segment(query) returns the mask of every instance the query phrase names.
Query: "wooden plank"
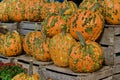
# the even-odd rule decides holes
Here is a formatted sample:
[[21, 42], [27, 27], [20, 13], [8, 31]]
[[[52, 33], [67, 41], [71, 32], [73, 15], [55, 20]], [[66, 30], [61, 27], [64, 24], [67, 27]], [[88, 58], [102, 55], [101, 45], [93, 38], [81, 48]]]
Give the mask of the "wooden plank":
[[112, 76], [112, 71], [113, 71], [112, 67], [108, 67], [110, 68], [106, 69], [92, 73], [94, 74], [94, 78], [93, 79], [97, 80], [107, 78], [105, 77]]
[[54, 80], [101, 80], [106, 78], [107, 77], [111, 76], [112, 74], [112, 68], [108, 66], [105, 66], [101, 69], [95, 72], [91, 73], [75, 73], [68, 68], [64, 68], [58, 67], [54, 65], [47, 65], [49, 66], [45, 66], [45, 67], [44, 71], [43, 71], [46, 76], [49, 77], [50, 77]]
[[115, 33], [115, 35], [120, 35], [120, 27], [116, 27], [115, 29], [114, 27]]
[[21, 29], [19, 30], [20, 34], [25, 35], [30, 32], [33, 32], [33, 30], [29, 30]]
[[114, 65], [114, 56], [113, 51], [114, 53], [114, 48], [113, 47], [115, 46], [102, 46], [104, 54], [104, 58], [105, 64], [110, 66], [113, 65]]
[[19, 61], [28, 62], [31, 60], [33, 60], [33, 64], [38, 65], [49, 65], [54, 63], [52, 61], [48, 62], [37, 61], [36, 59], [28, 55], [23, 54], [23, 55], [18, 56], [15, 58]]
[[9, 62], [9, 60], [5, 58], [0, 57], [0, 61], [5, 62]]
[[106, 45], [114, 45], [114, 28], [110, 27], [111, 28], [104, 28], [104, 30], [102, 34], [101, 33], [101, 37], [99, 41], [101, 41], [98, 43]]
[[0, 27], [2, 27], [6, 28], [10, 31], [17, 30], [17, 27], [18, 23], [14, 22], [16, 23], [0, 23]]
[[117, 74], [120, 73], [120, 65], [114, 65], [113, 68], [113, 74]]
[[[26, 68], [28, 71], [29, 67], [29, 63], [28, 63], [17, 61], [17, 63], [22, 65], [22, 67]], [[33, 65], [33, 73], [38, 73], [38, 66]], [[28, 75], [28, 72], [27, 73]]]
[[101, 80], [113, 80], [113, 76], [109, 76], [111, 77], [108, 77], [104, 79]]
[[120, 80], [120, 74], [116, 74], [114, 75], [113, 76], [113, 80]]
[[114, 53], [119, 53], [120, 51], [120, 36], [115, 36], [115, 37], [114, 41], [115, 39], [114, 44]]
[[41, 30], [41, 22], [34, 22], [24, 21], [19, 24], [19, 28], [24, 29], [30, 29], [34, 30], [35, 28], [35, 23], [37, 23], [38, 29], [39, 30]]
[[119, 56], [115, 56], [114, 59], [114, 65], [116, 65], [120, 64], [120, 54]]
[[119, 27], [120, 29], [120, 25], [110, 25], [106, 24], [105, 27], [110, 27], [114, 28]]

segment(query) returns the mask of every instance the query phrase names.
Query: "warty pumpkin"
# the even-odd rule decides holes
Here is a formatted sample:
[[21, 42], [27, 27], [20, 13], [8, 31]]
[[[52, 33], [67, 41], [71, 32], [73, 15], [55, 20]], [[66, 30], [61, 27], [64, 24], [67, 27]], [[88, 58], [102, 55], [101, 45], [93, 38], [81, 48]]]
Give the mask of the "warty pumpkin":
[[26, 53], [33, 56], [34, 57], [38, 60], [45, 61], [50, 61], [51, 59], [51, 57], [49, 53], [49, 49], [48, 46], [49, 42], [49, 38], [46, 38], [42, 32], [38, 31], [35, 29], [35, 31], [27, 33], [24, 38], [23, 44], [23, 48]]
[[50, 51], [51, 57], [53, 61], [56, 66], [65, 67], [69, 66], [68, 65], [69, 55], [70, 54], [69, 51], [70, 49], [75, 43], [76, 42], [74, 38], [73, 40], [73, 37], [68, 33], [62, 33], [64, 32], [60, 33], [54, 36], [50, 39], [49, 49]]
[[11, 79], [14, 80], [39, 80], [39, 75], [38, 74], [34, 74], [31, 76], [30, 76], [25, 73], [21, 73], [19, 74], [18, 74]]
[[86, 72], [84, 73], [89, 72], [93, 72], [100, 69], [102, 67], [103, 61], [103, 57], [104, 59], [103, 55], [103, 51], [100, 45], [97, 43], [93, 41], [87, 40], [86, 42], [83, 37], [81, 37], [82, 35], [78, 32], [77, 31], [77, 35], [79, 35], [80, 42], [79, 42], [75, 44], [74, 45], [71, 49], [71, 51], [69, 61], [69, 68], [74, 72]]
[[114, 25], [119, 24], [120, 24], [120, 1], [118, 0], [103, 0], [101, 4], [103, 5], [104, 9], [104, 17], [107, 24], [116, 24]]
[[10, 56], [14, 56], [18, 55], [22, 53], [22, 48], [21, 39], [19, 33], [16, 31], [12, 31], [14, 32], [8, 32], [5, 34], [1, 36], [3, 37], [0, 37], [2, 39], [0, 39], [2, 50], [2, 52], [1, 50], [2, 55], [9, 57]]
[[41, 17], [40, 16], [41, 12], [40, 14], [41, 5], [42, 6], [44, 2], [43, 0], [30, 0], [32, 1], [24, 0], [6, 0], [8, 1], [3, 1], [1, 4], [3, 5], [1, 10], [0, 13], [2, 12], [2, 14], [0, 14], [0, 21], [5, 22], [18, 22], [27, 20], [28, 21], [42, 21]]
[[[66, 21], [63, 19], [65, 18], [58, 14], [52, 14], [48, 16], [42, 23], [42, 31], [47, 35], [45, 36], [52, 37], [57, 34], [61, 32], [63, 27], [66, 26]], [[67, 29], [66, 28], [66, 30], [67, 30]]]
[[83, 9], [79, 8], [75, 14], [73, 14], [70, 20], [67, 24], [70, 29], [70, 33], [74, 38], [78, 40], [78, 35], [77, 37], [76, 31], [77, 31], [81, 32], [85, 39], [86, 40], [90, 40], [94, 41], [98, 39], [98, 38], [102, 32], [104, 25], [104, 19], [102, 15], [97, 11], [95, 11], [93, 7], [91, 10], [87, 9]]

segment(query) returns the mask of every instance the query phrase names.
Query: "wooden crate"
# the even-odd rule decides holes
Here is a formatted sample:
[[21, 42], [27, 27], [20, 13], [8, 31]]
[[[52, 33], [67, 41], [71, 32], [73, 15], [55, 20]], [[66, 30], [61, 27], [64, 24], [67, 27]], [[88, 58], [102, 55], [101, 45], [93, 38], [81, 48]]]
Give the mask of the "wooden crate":
[[9, 30], [9, 31], [18, 30], [18, 23], [17, 22], [11, 23], [1, 23], [0, 21], [0, 27], [3, 27]]
[[45, 76], [47, 76], [47, 78], [52, 78], [54, 80], [112, 80], [112, 69], [113, 71], [112, 67], [106, 66], [105, 66], [101, 69], [95, 72], [91, 73], [75, 73], [68, 68], [64, 68], [58, 67], [54, 65], [47, 65], [49, 66], [45, 66], [42, 70]]
[[119, 50], [120, 46], [120, 25], [105, 25], [103, 33], [102, 32], [100, 39], [99, 37], [99, 42], [103, 48], [104, 50], [105, 64], [107, 65], [111, 65], [109, 66], [114, 65], [116, 65], [120, 64], [120, 48]]
[[41, 29], [41, 22], [34, 22], [24, 21], [20, 23], [19, 22], [18, 29], [20, 33], [20, 34], [24, 35], [27, 34], [27, 33], [35, 30], [35, 23], [37, 23], [38, 29], [39, 32]]
[[120, 80], [120, 65], [114, 65], [113, 68], [113, 80]]
[[21, 54], [21, 55], [13, 57], [6, 57], [2, 55], [0, 55], [1, 58], [10, 59], [10, 58], [14, 58], [19, 62], [27, 64], [30, 64], [28, 63], [32, 60], [33, 61], [33, 65], [39, 66], [40, 65], [50, 65], [54, 63], [52, 61], [46, 62], [38, 61], [34, 58], [30, 56], [25, 54]]
[[120, 80], [120, 73], [118, 74], [113, 75], [113, 80]]

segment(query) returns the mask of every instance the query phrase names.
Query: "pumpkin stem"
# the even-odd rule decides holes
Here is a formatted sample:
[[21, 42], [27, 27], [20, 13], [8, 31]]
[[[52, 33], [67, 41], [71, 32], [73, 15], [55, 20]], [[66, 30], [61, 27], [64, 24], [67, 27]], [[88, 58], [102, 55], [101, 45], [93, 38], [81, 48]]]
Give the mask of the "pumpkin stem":
[[46, 40], [46, 36], [43, 31], [41, 31], [43, 39], [44, 42]]
[[76, 33], [78, 36], [80, 43], [83, 47], [87, 47], [86, 46], [85, 40], [83, 36], [80, 32], [76, 31]]
[[33, 74], [33, 60], [30, 60], [29, 68], [28, 72], [29, 76], [32, 76]]
[[62, 29], [62, 34], [65, 35], [66, 33], [66, 31], [67, 27], [65, 26], [63, 26]]
[[94, 4], [95, 5], [90, 8], [91, 11], [95, 11], [99, 9], [101, 5], [97, 2]]
[[12, 56], [10, 59], [10, 63], [14, 63], [14, 59], [15, 60]]

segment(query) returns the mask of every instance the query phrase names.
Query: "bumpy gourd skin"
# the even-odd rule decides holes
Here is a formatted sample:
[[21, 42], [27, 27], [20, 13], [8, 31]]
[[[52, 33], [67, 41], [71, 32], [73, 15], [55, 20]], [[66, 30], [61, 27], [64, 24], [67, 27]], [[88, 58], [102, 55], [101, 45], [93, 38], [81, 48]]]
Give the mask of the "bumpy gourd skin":
[[86, 47], [83, 47], [80, 43], [74, 44], [74, 45], [71, 52], [69, 62], [69, 66], [72, 71], [77, 72], [86, 72], [84, 73], [89, 72], [93, 72], [101, 68], [103, 63], [103, 53], [102, 48], [98, 45], [100, 44], [95, 43], [97, 42], [89, 41], [90, 40], [86, 41]]
[[8, 57], [12, 56], [16, 56], [22, 53], [22, 44], [20, 36], [18, 32], [16, 31], [12, 31], [14, 32], [9, 32], [5, 34], [3, 34], [0, 38], [0, 44], [1, 44], [0, 48], [1, 54]]
[[63, 31], [62, 30], [62, 29], [66, 24], [65, 20], [62, 18], [63, 17], [58, 14], [52, 14], [48, 16], [42, 23], [42, 31], [46, 33], [45, 34], [49, 37], [52, 37], [57, 34]]
[[28, 75], [24, 73], [21, 73], [19, 74], [15, 76], [14, 76], [12, 80], [40, 80], [39, 75], [38, 74], [34, 74], [31, 76]]
[[102, 5], [104, 8], [104, 14], [105, 20], [107, 24], [116, 24], [114, 25], [119, 24], [120, 24], [120, 1], [118, 0], [103, 0]]
[[51, 59], [51, 57], [49, 53], [49, 49], [48, 46], [49, 42], [49, 38], [44, 38], [41, 32], [40, 31], [36, 31], [34, 32], [30, 32], [27, 34], [26, 35], [24, 38], [23, 43], [23, 48], [27, 55], [28, 54], [32, 56], [36, 59], [42, 61], [50, 61]]
[[32, 1], [26, 0], [6, 0], [2, 2], [1, 1], [0, 11], [1, 9], [0, 14], [1, 12], [0, 17], [0, 21], [5, 22], [14, 22], [29, 21], [42, 21], [41, 16], [40, 18], [41, 13], [40, 12], [41, 8], [44, 3], [43, 0], [30, 0]]
[[56, 35], [50, 40], [49, 49], [50, 47], [49, 51], [50, 50], [51, 57], [55, 65], [63, 67], [67, 67], [68, 65], [69, 56], [70, 52], [69, 54], [71, 48], [74, 44], [76, 42], [72, 37], [70, 34], [66, 33], [65, 35], [61, 33], [60, 33]]
[[102, 15], [97, 11], [93, 11], [86, 9], [80, 9], [74, 14], [73, 15], [70, 20], [67, 24], [70, 29], [70, 33], [74, 38], [78, 40], [78, 35], [77, 37], [76, 31], [79, 31], [84, 36], [85, 40], [90, 40], [94, 41], [97, 40], [101, 33], [102, 33], [104, 25], [104, 20]]

